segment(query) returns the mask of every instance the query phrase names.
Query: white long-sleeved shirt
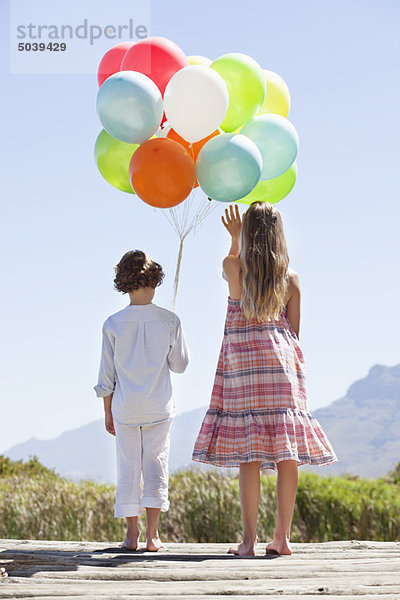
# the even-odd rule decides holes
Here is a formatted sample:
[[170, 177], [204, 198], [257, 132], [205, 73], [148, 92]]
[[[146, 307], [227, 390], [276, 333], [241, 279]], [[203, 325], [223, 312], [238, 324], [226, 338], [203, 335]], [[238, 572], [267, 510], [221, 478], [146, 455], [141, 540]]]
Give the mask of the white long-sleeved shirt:
[[103, 341], [98, 383], [94, 388], [98, 397], [103, 397], [113, 393], [112, 406], [113, 417], [119, 423], [133, 425], [143, 425], [165, 420], [175, 415], [175, 409], [170, 374], [170, 370], [179, 373], [185, 372], [189, 359], [188, 349], [179, 319], [174, 313], [151, 303], [143, 305], [129, 305], [122, 310], [110, 316], [103, 325]]

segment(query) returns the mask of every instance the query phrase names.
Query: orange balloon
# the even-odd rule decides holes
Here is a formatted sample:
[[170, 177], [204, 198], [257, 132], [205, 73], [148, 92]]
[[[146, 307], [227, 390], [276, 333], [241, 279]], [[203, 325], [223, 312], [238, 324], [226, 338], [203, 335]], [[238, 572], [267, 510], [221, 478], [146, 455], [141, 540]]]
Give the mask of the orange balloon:
[[165, 138], [153, 138], [142, 143], [132, 156], [129, 168], [129, 174], [132, 187], [136, 193], [143, 201], [152, 206], [162, 208], [170, 208], [182, 202], [189, 194], [193, 187], [195, 179], [195, 164], [188, 150], [175, 141]]
[[[199, 153], [204, 144], [212, 138], [221, 133], [218, 129], [209, 135], [202, 139], [192, 144], [180, 136], [175, 130], [171, 128], [168, 133], [166, 137], [176, 141], [186, 148], [190, 153], [195, 163]], [[199, 185], [196, 177], [194, 187], [196, 187]]]

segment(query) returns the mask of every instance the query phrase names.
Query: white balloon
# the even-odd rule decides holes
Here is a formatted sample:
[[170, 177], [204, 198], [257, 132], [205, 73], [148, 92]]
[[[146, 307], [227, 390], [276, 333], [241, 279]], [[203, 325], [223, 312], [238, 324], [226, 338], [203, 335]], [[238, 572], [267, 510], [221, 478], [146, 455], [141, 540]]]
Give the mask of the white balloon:
[[222, 77], [214, 70], [206, 66], [192, 65], [181, 69], [175, 73], [167, 85], [164, 96], [164, 110], [170, 126], [182, 137], [187, 141], [191, 143], [197, 142], [215, 131], [222, 122], [227, 112], [229, 101], [228, 89]]

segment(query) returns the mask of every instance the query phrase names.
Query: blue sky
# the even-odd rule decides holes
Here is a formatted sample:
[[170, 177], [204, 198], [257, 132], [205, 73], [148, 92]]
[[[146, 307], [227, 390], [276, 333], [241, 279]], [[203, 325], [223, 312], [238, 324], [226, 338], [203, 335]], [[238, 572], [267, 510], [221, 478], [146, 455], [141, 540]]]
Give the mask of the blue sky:
[[[289, 116], [300, 134], [299, 177], [293, 192], [278, 205], [284, 220], [292, 267], [299, 272], [303, 290], [301, 341], [308, 365], [310, 409], [323, 406], [344, 395], [348, 386], [376, 363], [391, 365], [400, 363], [398, 306], [399, 222], [398, 178], [400, 126], [399, 41], [399, 4], [394, 1], [256, 1], [244, 3], [230, 0], [190, 2], [152, 0], [150, 33], [174, 40], [188, 54], [200, 54], [213, 59], [227, 52], [242, 52], [255, 58], [263, 68], [278, 72], [288, 83], [293, 99]], [[100, 177], [93, 159], [93, 144], [101, 128], [95, 110], [97, 87], [94, 65], [92, 74], [14, 75], [9, 70], [9, 19], [7, 3], [1, 2], [1, 67], [2, 78], [0, 100], [2, 127], [0, 151], [2, 212], [1, 260], [2, 310], [0, 452], [30, 437], [51, 438], [102, 416], [102, 408], [92, 389], [97, 377], [102, 324], [107, 316], [125, 306], [128, 299], [112, 290], [113, 266], [127, 249], [142, 248], [163, 265], [167, 279], [156, 295], [156, 303], [169, 308], [179, 239], [161, 214], [133, 196], [116, 191]], [[221, 262], [230, 244], [219, 218], [225, 206], [221, 204], [185, 243], [177, 310], [184, 327], [193, 358], [185, 375], [174, 378], [179, 413], [208, 403], [223, 330], [227, 291], [221, 276]], [[90, 16], [94, 20], [109, 3], [93, 1]], [[126, 2], [127, 17], [133, 4]]]

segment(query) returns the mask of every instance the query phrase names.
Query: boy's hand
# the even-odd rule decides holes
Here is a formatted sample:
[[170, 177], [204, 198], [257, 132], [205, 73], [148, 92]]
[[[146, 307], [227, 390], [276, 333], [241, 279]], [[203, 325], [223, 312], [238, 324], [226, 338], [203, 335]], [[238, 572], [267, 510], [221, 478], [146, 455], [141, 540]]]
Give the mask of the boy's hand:
[[225, 220], [223, 216], [221, 218], [224, 225], [227, 230], [233, 238], [239, 238], [240, 233], [242, 225], [242, 220], [239, 211], [238, 205], [235, 203], [235, 210], [231, 204], [229, 208], [225, 210]]
[[113, 421], [113, 417], [111, 412], [107, 412], [106, 414], [105, 412], [105, 428], [107, 432], [115, 436], [115, 430]]

